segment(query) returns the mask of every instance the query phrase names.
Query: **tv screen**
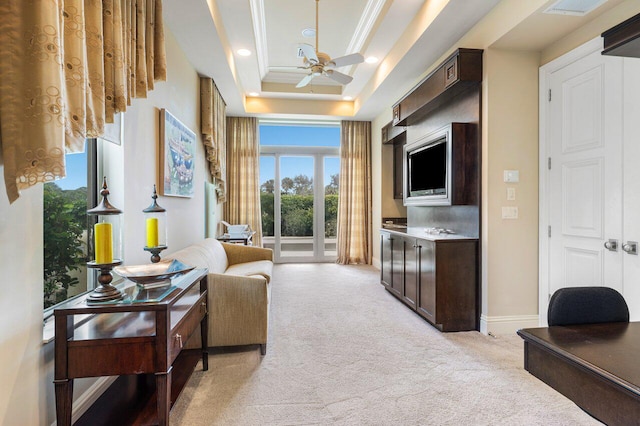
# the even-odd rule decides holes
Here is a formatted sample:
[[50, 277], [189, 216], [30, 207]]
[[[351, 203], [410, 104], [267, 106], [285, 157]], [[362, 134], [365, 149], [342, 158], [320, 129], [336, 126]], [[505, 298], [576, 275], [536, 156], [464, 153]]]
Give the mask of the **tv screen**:
[[408, 153], [409, 171], [409, 192], [410, 196], [420, 196], [446, 194], [447, 158], [447, 149], [446, 139], [443, 139], [420, 149]]

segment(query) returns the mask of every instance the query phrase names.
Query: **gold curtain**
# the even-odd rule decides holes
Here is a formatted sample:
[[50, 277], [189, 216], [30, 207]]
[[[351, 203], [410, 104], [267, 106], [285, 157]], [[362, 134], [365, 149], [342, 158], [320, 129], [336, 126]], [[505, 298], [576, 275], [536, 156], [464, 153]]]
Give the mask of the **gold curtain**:
[[218, 202], [224, 203], [226, 199], [226, 105], [217, 87], [211, 78], [205, 77], [201, 77], [200, 81], [201, 99], [201, 130], [206, 151], [206, 158], [209, 164], [209, 170], [215, 184]]
[[256, 117], [227, 117], [227, 170], [229, 178], [228, 183], [228, 195], [225, 207], [225, 220], [232, 224], [248, 224], [256, 233], [253, 239], [254, 245], [262, 246], [262, 236], [259, 179], [259, 151], [258, 126]]
[[11, 203], [18, 198], [20, 190], [65, 176], [64, 153], [83, 151], [85, 137], [100, 137], [104, 132], [104, 124], [113, 122], [114, 114], [125, 111], [132, 98], [145, 97], [156, 81], [166, 79], [166, 63], [161, 0], [1, 0], [0, 5], [0, 142], [7, 195]]
[[338, 258], [336, 263], [343, 264], [370, 264], [372, 257], [372, 244], [371, 240], [372, 214], [371, 153], [371, 122], [341, 121], [341, 160], [339, 189], [337, 243]]

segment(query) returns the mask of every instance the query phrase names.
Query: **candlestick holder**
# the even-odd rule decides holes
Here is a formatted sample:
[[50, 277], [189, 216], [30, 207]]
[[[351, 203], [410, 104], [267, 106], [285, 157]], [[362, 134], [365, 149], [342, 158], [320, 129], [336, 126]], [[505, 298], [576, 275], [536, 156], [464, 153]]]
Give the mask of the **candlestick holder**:
[[95, 262], [88, 262], [87, 267], [100, 270], [100, 274], [98, 277], [99, 286], [95, 288], [93, 292], [87, 297], [86, 301], [88, 304], [92, 304], [119, 300], [123, 298], [122, 292], [112, 285], [113, 276], [111, 272], [114, 267], [122, 264], [122, 260], [115, 260], [111, 263], [99, 264]]
[[161, 260], [160, 253], [167, 248], [166, 240], [167, 241], [166, 211], [167, 210], [157, 204], [157, 200], [158, 196], [156, 191], [156, 187], [154, 184], [152, 197], [153, 201], [150, 206], [143, 210], [146, 226], [146, 243], [144, 250], [152, 253], [151, 260], [152, 263], [157, 263]]
[[162, 246], [150, 247], [144, 246], [144, 250], [149, 252], [152, 254], [151, 257], [151, 262], [153, 263], [157, 263], [161, 260], [160, 253], [168, 247], [166, 246]]
[[86, 300], [88, 304], [115, 301], [119, 300], [123, 297], [121, 292], [110, 283], [114, 279], [110, 271], [116, 266], [122, 264], [122, 211], [111, 204], [108, 199], [109, 192], [105, 176], [101, 192], [102, 199], [96, 207], [87, 211], [88, 216], [97, 216], [94, 227], [93, 250], [94, 260], [87, 263], [87, 267], [101, 270], [98, 279], [98, 284], [92, 293], [88, 295]]

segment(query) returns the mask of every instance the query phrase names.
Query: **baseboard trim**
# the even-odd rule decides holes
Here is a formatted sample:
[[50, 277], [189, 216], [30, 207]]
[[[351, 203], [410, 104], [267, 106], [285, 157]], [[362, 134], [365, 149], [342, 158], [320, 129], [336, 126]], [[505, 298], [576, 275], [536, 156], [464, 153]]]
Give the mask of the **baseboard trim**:
[[379, 258], [375, 258], [375, 256], [372, 260], [372, 264], [376, 269], [380, 270], [381, 268], [381, 264]]
[[501, 316], [488, 316], [483, 314], [480, 318], [480, 331], [484, 334], [491, 334], [495, 335], [506, 334], [512, 334], [522, 328], [539, 327], [539, 315], [533, 315]]
[[[78, 421], [80, 418], [113, 383], [119, 376], [109, 376], [107, 377], [100, 377], [81, 395], [73, 402], [72, 419], [72, 424]], [[56, 425], [55, 421], [53, 425]]]

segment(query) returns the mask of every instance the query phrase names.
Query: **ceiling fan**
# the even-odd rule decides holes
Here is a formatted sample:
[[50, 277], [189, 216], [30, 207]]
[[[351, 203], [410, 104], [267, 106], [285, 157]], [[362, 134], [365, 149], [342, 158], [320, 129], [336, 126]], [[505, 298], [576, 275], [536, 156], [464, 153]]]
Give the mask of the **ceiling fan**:
[[353, 79], [353, 77], [335, 70], [335, 68], [362, 63], [365, 59], [360, 53], [356, 53], [332, 59], [329, 55], [318, 50], [318, 37], [319, 33], [318, 20], [318, 6], [319, 0], [316, 0], [316, 39], [315, 48], [308, 44], [300, 44], [299, 47], [303, 54], [304, 66], [298, 68], [310, 70], [310, 73], [301, 80], [295, 87], [300, 88], [309, 84], [313, 78], [318, 76], [323, 75], [343, 85], [350, 83]]

